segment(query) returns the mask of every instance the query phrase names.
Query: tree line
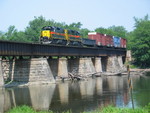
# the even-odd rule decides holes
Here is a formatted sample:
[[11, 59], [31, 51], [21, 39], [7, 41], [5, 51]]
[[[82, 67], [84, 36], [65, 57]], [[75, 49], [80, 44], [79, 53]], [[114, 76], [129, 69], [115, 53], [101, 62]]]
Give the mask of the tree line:
[[[129, 32], [122, 26], [116, 26], [114, 25], [107, 28], [101, 27], [95, 28], [95, 30], [93, 31], [97, 32], [114, 36], [117, 36], [128, 39], [127, 40], [127, 49], [132, 51], [132, 54], [134, 58], [134, 63], [139, 66], [142, 67], [150, 67], [150, 22], [149, 17], [147, 14], [144, 18], [140, 19], [134, 17], [135, 22], [133, 31]], [[42, 27], [47, 26], [55, 26], [63, 28], [68, 29], [76, 30], [80, 32], [83, 38], [87, 38], [88, 36], [88, 32], [90, 32], [90, 30], [86, 28], [82, 28], [82, 24], [83, 23], [79, 22], [68, 24], [67, 24], [63, 22], [57, 22], [53, 20], [47, 20], [42, 16], [38, 16], [40, 17], [34, 17], [34, 19], [30, 21], [28, 25], [25, 29], [24, 31], [19, 31], [14, 27], [16, 26], [9, 26], [8, 30], [4, 33], [5, 32], [0, 31], [0, 40], [6, 40], [24, 42], [32, 42], [37, 43], [39, 40], [40, 32]]]

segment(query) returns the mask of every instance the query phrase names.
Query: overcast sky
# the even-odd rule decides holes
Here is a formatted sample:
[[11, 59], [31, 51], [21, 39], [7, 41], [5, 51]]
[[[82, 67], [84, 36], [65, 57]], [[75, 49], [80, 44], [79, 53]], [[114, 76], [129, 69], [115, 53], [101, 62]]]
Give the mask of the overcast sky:
[[83, 24], [82, 28], [87, 28], [91, 30], [94, 30], [95, 28], [102, 27], [106, 28], [111, 26], [113, 25], [120, 26], [124, 26], [128, 31], [132, 31], [134, 28], [134, 21], [133, 17], [142, 18], [148, 13], [150, 17], [150, 0], [73, 0], [21, 0], [0, 0], [0, 31], [7, 31], [7, 30], [10, 25], [15, 25], [15, 27], [19, 30], [24, 30], [27, 26], [29, 22], [30, 21], [34, 19], [34, 15], [35, 16], [37, 17], [42, 15], [44, 17], [48, 20], [51, 19], [55, 20], [57, 22], [64, 22], [68, 24], [75, 22], [80, 22]]

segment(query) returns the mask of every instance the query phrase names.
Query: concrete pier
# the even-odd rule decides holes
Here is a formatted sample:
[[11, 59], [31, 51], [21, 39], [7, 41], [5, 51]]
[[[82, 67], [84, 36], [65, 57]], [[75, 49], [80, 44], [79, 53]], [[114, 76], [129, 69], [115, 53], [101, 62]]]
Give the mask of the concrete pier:
[[68, 77], [68, 72], [72, 73], [74, 75], [80, 75], [83, 77], [91, 76], [92, 74], [101, 72], [120, 73], [124, 68], [123, 64], [123, 60], [122, 56], [104, 56], [100, 57], [97, 57], [93, 59], [91, 58], [84, 58], [86, 57], [80, 58], [74, 58], [76, 57], [70, 58], [71, 57], [65, 58], [57, 58], [59, 59], [54, 58], [54, 59], [51, 58], [47, 60], [46, 58], [39, 58], [23, 59], [5, 60], [1, 61], [0, 59], [0, 86], [3, 86], [4, 84], [4, 80], [8, 79], [12, 81], [14, 81], [31, 84], [33, 83], [37, 84], [50, 83], [55, 83], [56, 80], [60, 80], [56, 78], [58, 77], [58, 78], [62, 77], [67, 79], [69, 76]]
[[[9, 74], [9, 79], [12, 81], [21, 82], [30, 84], [34, 84], [49, 83], [55, 83], [55, 81], [50, 67], [48, 63], [46, 58], [33, 58], [29, 59], [20, 59], [12, 60], [8, 62], [4, 62], [7, 66], [6, 65], [7, 69], [6, 70], [10, 73], [5, 73], [5, 74]], [[8, 75], [4, 75], [6, 76]]]
[[122, 69], [120, 65], [122, 65], [122, 61], [120, 60], [122, 60], [120, 56], [119, 61], [117, 56], [109, 56], [107, 62], [107, 72], [113, 73], [117, 73], [122, 71]]
[[95, 69], [97, 73], [100, 72], [102, 72], [102, 68], [101, 57], [97, 57], [96, 59], [95, 57]]
[[127, 50], [126, 55], [126, 60], [127, 62], [131, 62], [132, 60], [132, 55], [131, 50]]
[[58, 76], [63, 77], [68, 77], [68, 67], [67, 64], [68, 66], [67, 59], [68, 58], [59, 58], [58, 67]]
[[90, 75], [94, 73], [96, 73], [96, 71], [92, 61], [91, 58], [80, 58], [79, 61], [79, 73], [78, 71], [79, 75], [85, 76]]
[[0, 86], [1, 88], [4, 84], [3, 72], [2, 67], [2, 60], [0, 58]]
[[122, 56], [118, 56], [118, 62], [121, 68], [123, 68], [123, 61]]

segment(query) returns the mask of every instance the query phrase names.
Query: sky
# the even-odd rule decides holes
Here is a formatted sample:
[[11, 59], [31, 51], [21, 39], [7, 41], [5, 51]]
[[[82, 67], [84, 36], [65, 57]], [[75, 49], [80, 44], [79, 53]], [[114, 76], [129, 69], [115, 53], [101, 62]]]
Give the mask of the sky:
[[74, 22], [79, 22], [83, 23], [82, 28], [87, 28], [92, 31], [93, 30], [99, 27], [102, 27], [107, 28], [114, 25], [117, 26], [123, 26], [125, 27], [127, 31], [131, 31], [134, 29], [134, 25], [135, 21], [134, 21], [133, 17], [139, 18], [143, 18], [144, 16], [148, 14], [150, 18], [150, 0], [73, 0], [21, 0], [0, 0], [0, 31], [6, 32], [7, 30], [10, 25], [14, 25], [15, 27], [18, 31], [23, 30], [29, 25], [29, 21], [31, 21], [36, 17], [43, 16], [47, 20], [52, 20], [52, 19], [57, 22], [65, 22], [66, 24], [70, 24]]

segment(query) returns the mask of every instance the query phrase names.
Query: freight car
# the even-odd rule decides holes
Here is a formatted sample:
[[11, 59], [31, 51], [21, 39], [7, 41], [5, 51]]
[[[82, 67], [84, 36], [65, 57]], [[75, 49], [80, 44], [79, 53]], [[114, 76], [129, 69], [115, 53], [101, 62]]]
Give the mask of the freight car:
[[114, 47], [120, 47], [120, 43], [121, 45], [120, 41], [120, 37], [113, 36]]
[[88, 33], [88, 38], [81, 38], [80, 33], [77, 31], [73, 30], [69, 30], [57, 27], [51, 26], [46, 26], [42, 28], [40, 38], [40, 43], [45, 44], [57, 44], [66, 45], [77, 46], [81, 46], [100, 47], [107, 47], [122, 48], [126, 48], [126, 39], [109, 35], [99, 33], [95, 32], [92, 32]]
[[91, 39], [96, 40], [96, 46], [101, 47], [107, 47], [122, 48], [126, 48], [126, 39], [119, 37], [108, 35], [95, 32], [92, 32], [88, 33], [88, 38]]

